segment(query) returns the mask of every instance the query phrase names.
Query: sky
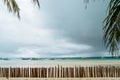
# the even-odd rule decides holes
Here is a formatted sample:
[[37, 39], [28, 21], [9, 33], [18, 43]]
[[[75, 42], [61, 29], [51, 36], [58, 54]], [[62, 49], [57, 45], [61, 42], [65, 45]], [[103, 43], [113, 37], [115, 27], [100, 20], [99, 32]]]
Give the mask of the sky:
[[[102, 30], [103, 26], [103, 22], [107, 14], [108, 2], [107, 0], [99, 0], [93, 1], [95, 0], [90, 0], [89, 3], [85, 3], [85, 1], [83, 0], [40, 0], [41, 5], [40, 9], [33, 5], [31, 0], [17, 0], [19, 7], [20, 5], [20, 10], [21, 20], [18, 19], [17, 16], [13, 15], [13, 14], [8, 12], [6, 6], [4, 5], [2, 0], [0, 2], [1, 7], [0, 10], [0, 23], [1, 21], [0, 28], [0, 57], [52, 57], [84, 57], [105, 56], [111, 56], [106, 49], [103, 42], [103, 34]], [[87, 4], [87, 9], [86, 7]]]

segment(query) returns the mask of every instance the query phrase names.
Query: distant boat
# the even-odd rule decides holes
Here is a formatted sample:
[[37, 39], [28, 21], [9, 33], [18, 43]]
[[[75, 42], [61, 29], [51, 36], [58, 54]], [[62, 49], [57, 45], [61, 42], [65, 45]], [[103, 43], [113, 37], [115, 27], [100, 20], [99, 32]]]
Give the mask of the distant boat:
[[40, 60], [45, 58], [31, 58], [31, 60]]
[[30, 60], [32, 58], [20, 58], [23, 60]]

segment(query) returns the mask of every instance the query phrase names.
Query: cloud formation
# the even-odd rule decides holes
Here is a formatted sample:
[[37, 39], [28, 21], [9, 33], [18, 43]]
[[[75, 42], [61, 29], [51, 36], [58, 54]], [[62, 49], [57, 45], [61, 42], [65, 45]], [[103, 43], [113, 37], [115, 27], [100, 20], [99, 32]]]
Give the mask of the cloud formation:
[[[11, 14], [8, 13], [7, 10], [2, 9], [1, 11], [0, 20], [1, 24], [0, 25], [0, 56], [3, 57], [66, 57], [97, 56], [109, 56], [108, 52], [106, 51], [102, 41], [102, 31], [103, 21], [106, 15], [107, 3], [107, 1], [102, 1], [98, 0], [95, 2], [89, 2], [88, 7], [89, 8], [85, 9], [85, 5], [83, 1], [81, 0], [40, 0], [41, 2], [41, 6], [40, 10], [35, 7], [31, 2], [30, 0], [24, 1], [26, 0], [18, 0], [18, 2], [21, 8], [21, 18], [23, 18], [19, 21], [16, 17]], [[0, 4], [4, 7], [4, 6], [1, 0]]]

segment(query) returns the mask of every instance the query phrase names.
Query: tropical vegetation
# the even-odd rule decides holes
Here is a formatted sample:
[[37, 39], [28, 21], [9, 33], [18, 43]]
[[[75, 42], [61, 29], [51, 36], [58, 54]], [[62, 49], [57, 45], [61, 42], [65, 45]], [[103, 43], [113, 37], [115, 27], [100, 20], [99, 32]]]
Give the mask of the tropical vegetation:
[[118, 49], [119, 46], [118, 45], [120, 41], [120, 0], [110, 0], [108, 11], [108, 14], [104, 22], [104, 24], [105, 24], [103, 28], [104, 36], [103, 37], [106, 47], [109, 48], [110, 55], [111, 54], [114, 56], [119, 56], [118, 51], [119, 53], [119, 47]]

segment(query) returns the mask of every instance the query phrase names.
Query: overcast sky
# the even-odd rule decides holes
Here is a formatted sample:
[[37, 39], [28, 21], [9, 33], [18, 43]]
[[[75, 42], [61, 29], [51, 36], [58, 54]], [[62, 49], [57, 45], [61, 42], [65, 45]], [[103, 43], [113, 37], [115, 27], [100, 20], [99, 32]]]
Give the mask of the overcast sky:
[[84, 0], [40, 0], [41, 8], [39, 9], [31, 3], [31, 0], [17, 0], [21, 10], [20, 12], [21, 14], [21, 20], [20, 20], [15, 16], [7, 11], [6, 7], [1, 0], [0, 4], [3, 8], [0, 8], [0, 54], [1, 57], [77, 57], [75, 56], [80, 57], [101, 56], [110, 56], [105, 47], [104, 46], [102, 39], [103, 34], [102, 33], [103, 21], [107, 13], [108, 0], [96, 0], [94, 3], [94, 0], [90, 0], [89, 4], [87, 4], [87, 9], [85, 9], [86, 5], [86, 3], [84, 3]]

